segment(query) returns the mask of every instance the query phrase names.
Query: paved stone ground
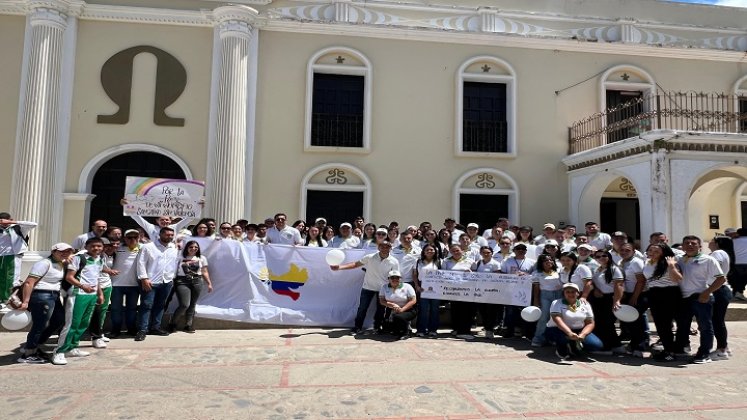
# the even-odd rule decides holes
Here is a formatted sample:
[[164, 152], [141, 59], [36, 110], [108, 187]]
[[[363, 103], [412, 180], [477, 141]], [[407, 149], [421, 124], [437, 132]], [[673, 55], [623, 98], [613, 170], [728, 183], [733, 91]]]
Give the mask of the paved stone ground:
[[90, 349], [88, 341], [81, 347], [94, 353], [88, 358], [68, 358], [68, 366], [15, 364], [18, 346], [26, 339], [23, 333], [0, 333], [0, 407], [3, 418], [101, 419], [105, 418], [142, 419], [169, 418], [319, 419], [332, 418], [440, 419], [505, 418], [604, 418], [608, 420], [638, 418], [669, 419], [747, 419], [747, 401], [744, 397], [744, 378], [747, 373], [747, 322], [731, 322], [729, 326], [733, 359], [700, 365], [682, 363], [664, 364], [623, 356], [559, 363], [551, 348], [531, 349], [526, 341], [520, 339], [467, 342], [449, 338], [394, 341], [378, 336], [353, 337], [338, 329], [282, 329], [199, 331], [193, 335], [178, 333], [168, 337], [149, 337], [143, 342], [112, 340], [107, 350]]

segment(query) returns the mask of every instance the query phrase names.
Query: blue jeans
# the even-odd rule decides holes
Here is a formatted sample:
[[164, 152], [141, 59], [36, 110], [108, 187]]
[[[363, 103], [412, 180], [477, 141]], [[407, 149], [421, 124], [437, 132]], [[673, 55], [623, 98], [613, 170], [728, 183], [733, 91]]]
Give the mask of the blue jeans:
[[137, 307], [138, 299], [140, 295], [140, 288], [137, 286], [115, 286], [112, 290], [110, 307], [111, 311], [111, 332], [117, 334], [121, 332], [123, 317], [128, 332], [132, 332], [136, 331]]
[[29, 300], [28, 309], [30, 311], [32, 319], [32, 326], [27, 336], [25, 347], [29, 352], [38, 348], [39, 345], [44, 343], [64, 325], [65, 319], [64, 307], [61, 301], [59, 292], [37, 290], [32, 292]]
[[[547, 327], [545, 334], [547, 339], [555, 342], [557, 352], [562, 356], [567, 356], [569, 352], [568, 347], [569, 340], [566, 334], [556, 327]], [[597, 336], [590, 332], [583, 340], [582, 343], [586, 351], [597, 351], [603, 349], [603, 343]], [[572, 329], [572, 331], [578, 334], [583, 330], [581, 329]]]
[[550, 308], [553, 301], [562, 298], [562, 290], [551, 291], [545, 290], [540, 290], [540, 302], [541, 316], [537, 323], [534, 336], [532, 340], [533, 343], [544, 344], [546, 340], [545, 333], [546, 325], [550, 318]]
[[440, 300], [436, 299], [421, 299], [418, 303], [419, 307], [417, 325], [417, 333], [433, 332], [436, 333], [439, 326], [439, 310]]
[[713, 293], [714, 300], [713, 311], [713, 317], [712, 315], [714, 333], [716, 340], [716, 347], [719, 349], [725, 349], [729, 346], [727, 341], [728, 335], [725, 322], [725, 318], [728, 306], [733, 297], [731, 289], [725, 285]]
[[384, 318], [384, 306], [380, 305], [378, 301], [378, 291], [373, 291], [365, 289], [362, 289], [360, 295], [359, 307], [358, 308], [355, 320], [355, 328], [358, 330], [362, 329], [367, 312], [372, 300], [375, 300], [376, 310], [374, 317], [374, 329], [380, 329]]
[[140, 307], [138, 313], [138, 330], [141, 332], [147, 332], [150, 330], [157, 330], [161, 328], [161, 321], [164, 313], [166, 300], [170, 293], [172, 286], [172, 282], [166, 283], [152, 284], [151, 291], [145, 291], [140, 286]]
[[[701, 303], [697, 300], [699, 295], [697, 293], [683, 299], [683, 305], [678, 317], [678, 338], [680, 335], [680, 328], [689, 326], [692, 317], [695, 316], [698, 326], [700, 342], [696, 357], [706, 356], [710, 354], [714, 339], [714, 331], [712, 319], [715, 299], [711, 294], [707, 303]], [[683, 334], [689, 334], [689, 327]], [[680, 343], [687, 344], [683, 338]], [[689, 343], [689, 336], [687, 340]]]

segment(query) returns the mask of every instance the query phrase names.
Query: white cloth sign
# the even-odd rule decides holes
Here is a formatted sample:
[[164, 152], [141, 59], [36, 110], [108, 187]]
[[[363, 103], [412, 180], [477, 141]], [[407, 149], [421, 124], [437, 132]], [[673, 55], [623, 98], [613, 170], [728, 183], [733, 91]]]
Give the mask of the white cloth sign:
[[[205, 289], [199, 298], [196, 311], [199, 316], [216, 319], [284, 325], [322, 326], [352, 326], [357, 309], [364, 273], [359, 269], [331, 271], [324, 258], [330, 249], [271, 244], [267, 245], [229, 240], [215, 240], [207, 238], [190, 238], [198, 241], [209, 263], [209, 271], [215, 292], [208, 294]], [[356, 261], [371, 251], [346, 249], [344, 263]]]
[[126, 203], [123, 207], [124, 215], [153, 216], [165, 216], [191, 219], [200, 217], [202, 207], [200, 203], [204, 194], [204, 181], [137, 177], [127, 176], [125, 184], [125, 195]]
[[483, 303], [489, 303], [522, 306], [529, 306], [531, 302], [531, 295], [532, 281], [531, 276], [522, 276], [510, 274], [437, 270], [428, 270], [421, 280], [421, 298]]

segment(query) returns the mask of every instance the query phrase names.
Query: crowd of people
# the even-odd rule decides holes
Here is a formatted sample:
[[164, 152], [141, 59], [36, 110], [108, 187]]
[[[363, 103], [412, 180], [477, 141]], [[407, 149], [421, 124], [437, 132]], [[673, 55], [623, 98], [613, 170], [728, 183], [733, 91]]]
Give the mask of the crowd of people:
[[[129, 337], [142, 342], [149, 335], [167, 335], [178, 330], [194, 334], [195, 305], [201, 293], [212, 291], [208, 262], [195, 238], [206, 237], [223, 240], [372, 251], [356, 262], [330, 266], [331, 270], [364, 269], [365, 275], [352, 334], [392, 333], [402, 340], [410, 337], [413, 322], [418, 337], [439, 338], [440, 310], [448, 304], [453, 337], [472, 341], [478, 318], [487, 338], [525, 336], [534, 348], [553, 344], [561, 360], [576, 356], [585, 351], [626, 354], [641, 357], [649, 353], [659, 361], [672, 361], [690, 355], [691, 322], [696, 318], [700, 343], [691, 360], [697, 364], [730, 357], [725, 320], [726, 310], [732, 298], [743, 300], [747, 277], [747, 229], [730, 229], [708, 242], [709, 254], [697, 236], [687, 236], [671, 247], [666, 234], [657, 231], [650, 236], [648, 245], [643, 249], [623, 232], [604, 233], [597, 222], [586, 222], [583, 231], [547, 223], [536, 236], [531, 226], [514, 226], [505, 217], [481, 232], [477, 224], [460, 225], [452, 218], [445, 218], [443, 228], [435, 229], [429, 221], [401, 228], [397, 222], [379, 226], [358, 217], [335, 228], [320, 216], [311, 224], [299, 219], [290, 225], [282, 212], [257, 224], [243, 220], [218, 223], [213, 219], [173, 221], [170, 217], [157, 217], [155, 225], [140, 216], [132, 216], [140, 228], [124, 230], [97, 219], [88, 231], [69, 243], [54, 244], [49, 257], [35, 264], [26, 279], [20, 278], [20, 261], [35, 223], [13, 220], [9, 214], [0, 212], [0, 264], [2, 309], [29, 309], [33, 322], [18, 362], [66, 364], [66, 357], [84, 357], [91, 354], [78, 347], [88, 329], [94, 348], [106, 348], [110, 338]], [[421, 280], [429, 269], [517, 274], [532, 278], [532, 304], [542, 312], [536, 323], [521, 320], [521, 307], [420, 298]], [[614, 314], [623, 304], [635, 307], [639, 316], [635, 322], [618, 322]], [[51, 356], [40, 352], [41, 347], [54, 333], [60, 336]], [[164, 327], [161, 320], [173, 296], [179, 305]], [[651, 343], [647, 313], [649, 309], [660, 341]], [[376, 305], [372, 331], [363, 328], [371, 304]], [[110, 331], [103, 331], [107, 310], [110, 314]]]

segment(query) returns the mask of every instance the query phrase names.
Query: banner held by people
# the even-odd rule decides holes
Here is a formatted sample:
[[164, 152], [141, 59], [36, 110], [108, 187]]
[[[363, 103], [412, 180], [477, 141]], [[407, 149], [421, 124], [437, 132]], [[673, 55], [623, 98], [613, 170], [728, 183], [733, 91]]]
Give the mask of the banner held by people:
[[522, 276], [510, 274], [453, 271], [441, 270], [428, 270], [421, 280], [423, 290], [421, 294], [421, 298], [471, 302], [523, 306], [531, 305], [531, 293], [532, 281], [530, 276]]
[[123, 207], [124, 215], [136, 215], [145, 217], [152, 216], [166, 216], [178, 218], [195, 218], [200, 217], [202, 209], [200, 204], [203, 199], [205, 185], [204, 181], [177, 179], [153, 178], [128, 176], [125, 181], [125, 197], [126, 203]]

